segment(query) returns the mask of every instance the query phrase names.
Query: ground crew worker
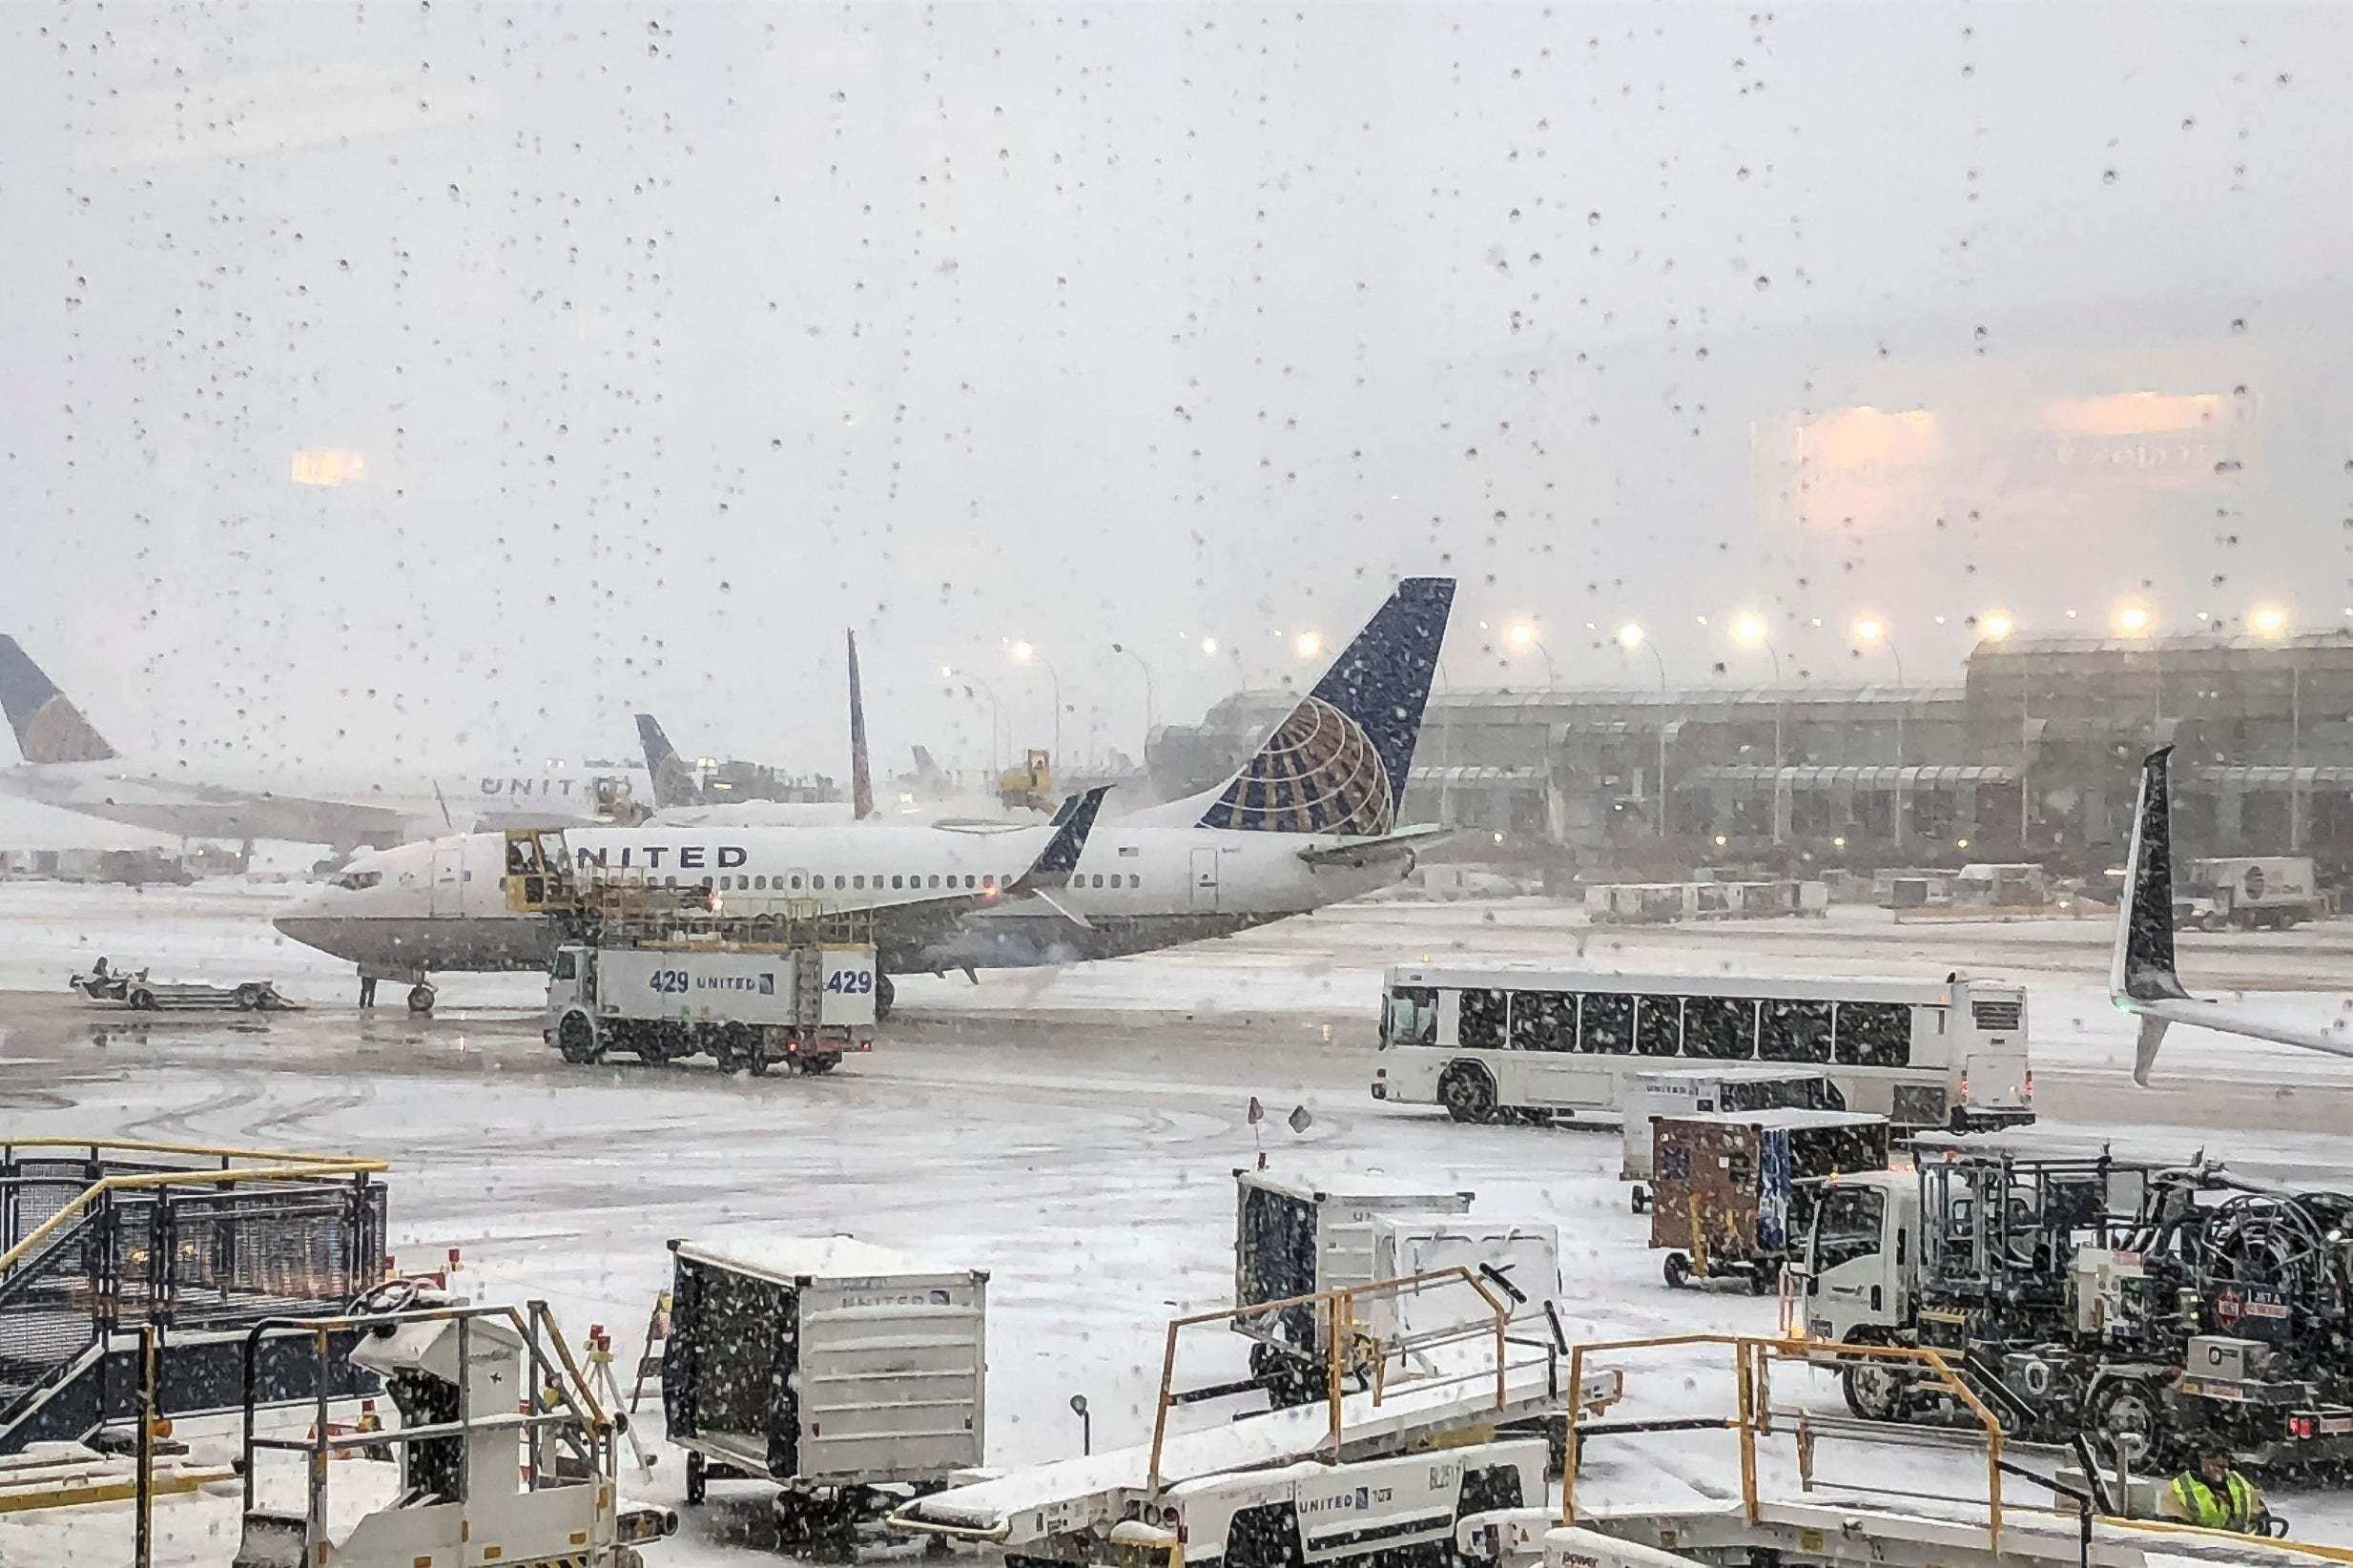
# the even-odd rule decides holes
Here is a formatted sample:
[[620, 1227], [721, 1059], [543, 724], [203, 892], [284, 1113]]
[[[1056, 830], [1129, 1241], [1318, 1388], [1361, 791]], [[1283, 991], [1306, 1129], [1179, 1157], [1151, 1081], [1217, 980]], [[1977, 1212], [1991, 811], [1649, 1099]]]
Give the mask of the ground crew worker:
[[2179, 1474], [2163, 1489], [2158, 1509], [2162, 1516], [2209, 1529], [2253, 1534], [2263, 1533], [2266, 1511], [2259, 1491], [2231, 1464], [2228, 1452], [2218, 1446], [2201, 1446], [2193, 1468]]

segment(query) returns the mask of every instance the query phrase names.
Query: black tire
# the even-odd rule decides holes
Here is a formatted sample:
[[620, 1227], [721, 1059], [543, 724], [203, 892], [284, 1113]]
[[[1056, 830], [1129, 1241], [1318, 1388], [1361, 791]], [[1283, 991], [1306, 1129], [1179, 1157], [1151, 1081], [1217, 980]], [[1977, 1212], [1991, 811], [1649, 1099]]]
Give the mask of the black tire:
[[576, 1012], [565, 1016], [558, 1027], [557, 1042], [559, 1052], [568, 1063], [582, 1064], [593, 1062], [602, 1054], [597, 1044], [593, 1027], [586, 1017]]
[[755, 1043], [744, 1058], [742, 1063], [745, 1070], [752, 1076], [767, 1076], [770, 1070], [771, 1063], [763, 1045]]
[[1779, 1284], [1779, 1265], [1762, 1264], [1751, 1265], [1748, 1279], [1749, 1291], [1752, 1295], [1760, 1297], [1774, 1293]]
[[1904, 1407], [1904, 1379], [1894, 1364], [1885, 1360], [1850, 1360], [1841, 1372], [1841, 1391], [1850, 1412], [1860, 1419], [1878, 1421], [1899, 1420]]
[[262, 1004], [262, 988], [256, 982], [243, 982], [235, 987], [235, 1002], [239, 1010], [254, 1011]]
[[690, 1450], [686, 1457], [685, 1500], [688, 1504], [698, 1506], [705, 1502], [707, 1495], [706, 1461], [699, 1452]]
[[407, 1009], [412, 1015], [425, 1016], [431, 1013], [435, 1004], [436, 995], [434, 988], [430, 984], [419, 983], [411, 988], [406, 997]]
[[838, 1065], [840, 1058], [837, 1054], [818, 1053], [801, 1056], [796, 1059], [800, 1070], [804, 1075], [818, 1076], [829, 1073]]
[[2097, 1457], [2106, 1463], [2116, 1451], [2118, 1438], [2137, 1437], [2143, 1445], [2135, 1464], [2145, 1471], [2159, 1471], [2170, 1462], [2172, 1446], [2163, 1401], [2153, 1386], [2136, 1378], [2116, 1378], [2098, 1387], [2087, 1402], [2084, 1423]]
[[1684, 1289], [1691, 1278], [1689, 1259], [1681, 1251], [1671, 1251], [1666, 1254], [1662, 1267], [1662, 1275], [1667, 1286], [1672, 1289]]
[[1439, 1082], [1438, 1096], [1453, 1120], [1465, 1124], [1482, 1124], [1496, 1120], [1496, 1098], [1493, 1082], [1482, 1068], [1458, 1064], [1448, 1069]]
[[130, 991], [127, 996], [128, 1004], [134, 1011], [155, 1011], [156, 1001], [153, 992], [144, 988], [138, 988]]
[[895, 1009], [895, 987], [889, 977], [877, 969], [875, 978], [875, 1015], [877, 1022], [887, 1020]]

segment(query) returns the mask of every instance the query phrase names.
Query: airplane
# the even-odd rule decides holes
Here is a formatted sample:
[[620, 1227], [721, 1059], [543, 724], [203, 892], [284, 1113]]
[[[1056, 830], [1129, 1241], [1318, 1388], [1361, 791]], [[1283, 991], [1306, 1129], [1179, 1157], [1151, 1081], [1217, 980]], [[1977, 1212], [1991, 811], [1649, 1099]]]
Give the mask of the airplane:
[[2353, 1038], [2339, 1031], [2292, 1027], [2236, 1006], [2195, 998], [2183, 986], [2176, 970], [2170, 836], [2168, 768], [2171, 745], [2150, 753], [2144, 760], [2116, 937], [2108, 984], [2113, 1004], [2139, 1020], [2133, 1080], [2145, 1087], [2168, 1026], [2178, 1022], [2353, 1059]]
[[[894, 992], [889, 974], [1052, 964], [1143, 952], [1241, 931], [1356, 897], [1400, 880], [1414, 865], [1414, 851], [1447, 830], [1398, 824], [1396, 817], [1455, 593], [1454, 579], [1406, 578], [1320, 680], [1230, 778], [1189, 798], [1148, 807], [1098, 826], [1066, 886], [991, 898], [951, 923], [907, 919], [892, 907], [918, 892], [1007, 890], [1044, 829], [1002, 824], [844, 823], [782, 827], [666, 824], [567, 830], [567, 848], [586, 877], [709, 888], [730, 912], [756, 913], [819, 898], [830, 908], [874, 910], [878, 952], [877, 1008], [887, 1014]], [[357, 964], [363, 977], [410, 981], [412, 1009], [430, 1010], [431, 974], [543, 968], [553, 940], [547, 921], [509, 911], [499, 893], [501, 836], [474, 834], [357, 856], [339, 877], [299, 897], [274, 923], [287, 937]]]
[[650, 789], [631, 766], [595, 763], [523, 774], [508, 768], [444, 777], [384, 775], [340, 779], [264, 773], [190, 772], [175, 764], [122, 757], [12, 636], [0, 635], [0, 706], [13, 730], [23, 762], [0, 769], [0, 791], [53, 807], [186, 837], [326, 843], [340, 850], [387, 847], [455, 827], [481, 828], [637, 820]]

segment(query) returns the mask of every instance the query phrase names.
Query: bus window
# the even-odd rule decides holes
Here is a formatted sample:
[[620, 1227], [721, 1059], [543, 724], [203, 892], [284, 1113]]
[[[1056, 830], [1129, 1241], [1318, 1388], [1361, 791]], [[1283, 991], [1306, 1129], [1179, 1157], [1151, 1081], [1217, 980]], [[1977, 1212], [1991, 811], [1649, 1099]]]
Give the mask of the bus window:
[[1629, 994], [1585, 994], [1581, 999], [1581, 1031], [1579, 1049], [1587, 1053], [1623, 1055], [1632, 1052], [1634, 1036], [1634, 998]]
[[1835, 1059], [1840, 1064], [1880, 1067], [1904, 1067], [1910, 1063], [1911, 1007], [1908, 1004], [1884, 1002], [1838, 1002], [1835, 1022]]
[[1683, 1007], [1683, 1054], [1714, 1060], [1750, 1060], [1755, 1054], [1757, 1002], [1746, 1000], [1696, 997], [1685, 1000]]
[[1827, 1188], [1817, 1210], [1813, 1269], [1819, 1272], [1881, 1252], [1886, 1194], [1876, 1188], [1834, 1184]]
[[1681, 1043], [1681, 1014], [1682, 998], [1670, 996], [1644, 995], [1639, 999], [1636, 1048], [1641, 1055], [1671, 1057], [1679, 1054]]
[[1508, 992], [1500, 989], [1466, 988], [1458, 993], [1457, 1044], [1465, 1048], [1500, 1048], [1504, 1047]]
[[1435, 1043], [1438, 1021], [1436, 991], [1434, 987], [1397, 986], [1391, 993], [1381, 1025], [1381, 1038], [1385, 1043], [1410, 1045], [1431, 1045]]
[[1526, 991], [1514, 994], [1511, 1004], [1511, 1041], [1514, 1050], [1567, 1051], [1576, 1049], [1577, 1026], [1577, 999], [1572, 993]]
[[1764, 1003], [1759, 1057], [1769, 1062], [1827, 1063], [1831, 1060], [1832, 1010], [1831, 1002], [1766, 1000]]

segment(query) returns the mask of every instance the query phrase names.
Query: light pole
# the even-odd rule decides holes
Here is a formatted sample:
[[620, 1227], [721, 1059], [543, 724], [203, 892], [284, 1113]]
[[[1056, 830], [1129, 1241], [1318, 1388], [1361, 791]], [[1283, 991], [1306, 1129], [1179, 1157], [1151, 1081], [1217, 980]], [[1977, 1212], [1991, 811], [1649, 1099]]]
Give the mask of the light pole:
[[1852, 631], [1858, 643], [1883, 645], [1893, 659], [1899, 693], [1899, 703], [1896, 715], [1896, 765], [1901, 769], [1905, 760], [1905, 709], [1909, 702], [1908, 690], [1900, 653], [1887, 634], [1884, 625], [1877, 618], [1866, 617], [1855, 625]]
[[1143, 673], [1145, 690], [1146, 733], [1146, 747], [1148, 752], [1149, 736], [1155, 727], [1153, 706], [1153, 690], [1150, 667], [1139, 650], [1115, 642], [1111, 646], [1115, 653], [1125, 653], [1135, 660]]
[[1628, 650], [1641, 646], [1649, 651], [1658, 669], [1662, 700], [1658, 722], [1658, 788], [1657, 837], [1666, 837], [1668, 830], [1669, 794], [1667, 785], [1668, 685], [1662, 658], [1654, 643], [1650, 643], [1639, 624], [1627, 623], [1619, 632], [1619, 643]]
[[[2116, 629], [2126, 635], [2136, 637], [2149, 633], [2152, 623], [2150, 612], [2142, 606], [2128, 603], [2116, 610], [2114, 623]], [[2153, 747], [2162, 741], [2162, 684], [2161, 652], [2152, 645], [2151, 654], [2153, 680], [2152, 733], [2151, 742]]]
[[[2031, 726], [2029, 707], [2029, 666], [2026, 654], [2017, 655], [2019, 671], [2021, 760], [2018, 779], [2019, 796], [2019, 842], [2021, 856], [2026, 853], [2030, 831], [2029, 778], [2031, 768]], [[1980, 626], [1987, 640], [1997, 642], [2005, 641], [2013, 631], [2013, 621], [2006, 613], [1995, 611], [1985, 616]]]
[[1026, 641], [1018, 641], [1011, 646], [1011, 656], [1017, 664], [1038, 663], [1048, 673], [1053, 704], [1052, 745], [1052, 765], [1059, 768], [1064, 765], [1060, 741], [1060, 726], [1063, 709], [1058, 674], [1049, 661], [1037, 651], [1034, 646]]
[[979, 687], [988, 698], [991, 713], [991, 732], [989, 739], [989, 765], [992, 776], [991, 788], [1000, 765], [1000, 755], [998, 748], [999, 704], [993, 690], [984, 679], [969, 671], [960, 674], [952, 666], [942, 665], [940, 673], [944, 679], [962, 680]]
[[1764, 623], [1755, 614], [1744, 614], [1736, 620], [1733, 629], [1734, 639], [1745, 646], [1762, 647], [1771, 661], [1775, 684], [1773, 764], [1773, 788], [1770, 805], [1772, 823], [1772, 842], [1782, 843], [1782, 815], [1780, 809], [1780, 793], [1782, 785], [1784, 700], [1783, 678], [1777, 651], [1768, 639]]
[[1551, 690], [1557, 683], [1557, 671], [1548, 651], [1530, 625], [1521, 622], [1509, 629], [1508, 639], [1514, 648], [1523, 650], [1533, 648], [1542, 659], [1547, 672], [1546, 689]]

